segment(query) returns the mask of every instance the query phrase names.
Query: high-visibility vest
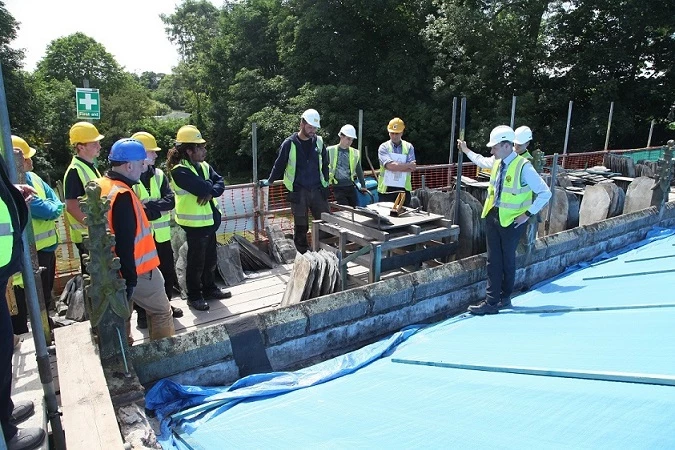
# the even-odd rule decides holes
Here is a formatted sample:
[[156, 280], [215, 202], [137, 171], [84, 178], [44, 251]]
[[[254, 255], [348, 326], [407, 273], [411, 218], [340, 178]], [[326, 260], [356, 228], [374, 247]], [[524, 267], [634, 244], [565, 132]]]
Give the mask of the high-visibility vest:
[[[288, 162], [284, 172], [283, 183], [289, 192], [293, 192], [293, 186], [296, 174], [297, 152], [295, 143], [291, 140]], [[318, 154], [318, 166], [321, 183], [323, 187], [328, 187], [328, 181], [324, 179], [323, 168], [323, 161], [322, 157], [323, 141], [320, 136], [316, 136], [316, 145], [315, 149]]]
[[124, 182], [111, 179], [107, 177], [102, 177], [96, 180], [101, 188], [101, 198], [107, 198], [110, 202], [110, 208], [108, 212], [108, 226], [112, 231], [112, 215], [113, 207], [117, 197], [121, 193], [128, 192], [132, 193], [131, 197], [134, 210], [136, 217], [136, 222], [134, 242], [134, 257], [136, 268], [136, 272], [138, 275], [146, 273], [158, 267], [159, 265], [159, 260], [152, 233], [151, 227], [143, 210], [143, 206], [138, 198], [128, 186]]
[[519, 155], [531, 162], [533, 158], [529, 151], [530, 150], [526, 150], [525, 152]]
[[[327, 147], [329, 158], [329, 184], [337, 184], [337, 180], [335, 178], [335, 174], [337, 167], [339, 149], [339, 145], [335, 145]], [[359, 150], [349, 146], [349, 158], [350, 174], [352, 181], [357, 176], [356, 171], [357, 166], [360, 162], [360, 154]]]
[[0, 197], [0, 267], [3, 267], [10, 263], [13, 250], [14, 237], [13, 236], [13, 227], [9, 210], [6, 203]]
[[[74, 156], [65, 173], [63, 182], [65, 187], [65, 181], [68, 175], [71, 170], [76, 170], [79, 178], [84, 186], [90, 181], [101, 177], [100, 173], [96, 168], [93, 172], [89, 166]], [[71, 214], [66, 211], [66, 215], [70, 228], [70, 233], [72, 242], [77, 243], [82, 243], [83, 239], [82, 235], [87, 229], [86, 225], [82, 224], [75, 219]]]
[[[386, 169], [382, 167], [379, 173], [378, 180], [378, 193], [386, 193], [387, 189], [384, 179], [384, 173]], [[411, 173], [407, 172], [405, 175], [406, 179], [405, 184], [405, 190], [412, 191], [411, 180]], [[402, 155], [408, 155], [409, 151], [410, 145], [407, 141], [402, 140]], [[390, 139], [387, 143], [387, 150], [389, 153], [393, 153], [393, 145]]]
[[[183, 189], [176, 185], [172, 176], [171, 186], [176, 196], [176, 223], [182, 226], [198, 228], [199, 227], [205, 227], [214, 225], [213, 212], [209, 203], [201, 205], [197, 202], [198, 197]], [[175, 169], [181, 167], [189, 168], [196, 176], [209, 180], [210, 165], [205, 162], [198, 163], [202, 173], [200, 175], [195, 168], [190, 162], [184, 160], [173, 168]], [[216, 199], [212, 197], [211, 202], [220, 212], [219, 204]]]
[[[161, 193], [160, 188], [164, 179], [164, 174], [160, 169], [155, 168], [154, 174], [150, 179], [150, 193], [141, 181], [133, 186], [133, 190], [141, 201], [148, 200], [159, 200], [161, 197]], [[150, 221], [155, 241], [159, 243], [167, 242], [171, 239], [170, 220], [170, 211], [162, 211], [159, 218]]]
[[[502, 227], [507, 227], [511, 225], [517, 217], [524, 213], [532, 205], [533, 195], [531, 188], [527, 185], [522, 184], [521, 176], [523, 168], [528, 162], [525, 158], [517, 155], [510, 163], [506, 169], [499, 201], [499, 213], [500, 223]], [[483, 209], [481, 217], [484, 218], [495, 204], [496, 186], [499, 169], [501, 160], [496, 159], [491, 171], [491, 175], [488, 187], [488, 196]]]
[[[58, 233], [55, 220], [45, 220], [32, 217], [32, 224], [36, 249], [38, 251], [52, 246], [58, 243]], [[37, 193], [37, 197], [46, 201], [47, 197], [42, 180], [37, 174], [31, 172], [32, 185]], [[21, 272], [13, 275], [12, 282], [14, 286], [18, 286], [23, 288], [23, 280]]]

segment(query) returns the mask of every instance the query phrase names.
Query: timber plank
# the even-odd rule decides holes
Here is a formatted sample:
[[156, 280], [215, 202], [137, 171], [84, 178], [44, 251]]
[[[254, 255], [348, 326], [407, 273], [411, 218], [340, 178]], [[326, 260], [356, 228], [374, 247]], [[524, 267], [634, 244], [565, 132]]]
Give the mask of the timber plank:
[[54, 331], [59, 360], [58, 366], [63, 416], [62, 421], [65, 433], [68, 450], [82, 449], [87, 450], [123, 448], [123, 443], [96, 346], [92, 341], [89, 321], [62, 328], [56, 328]]

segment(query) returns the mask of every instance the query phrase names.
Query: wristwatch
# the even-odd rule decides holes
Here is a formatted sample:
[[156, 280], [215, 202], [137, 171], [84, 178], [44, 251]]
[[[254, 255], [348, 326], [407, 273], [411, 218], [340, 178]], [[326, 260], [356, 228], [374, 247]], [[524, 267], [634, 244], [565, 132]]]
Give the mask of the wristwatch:
[[525, 213], [524, 213], [527, 217], [531, 217], [532, 215], [529, 211], [525, 211]]

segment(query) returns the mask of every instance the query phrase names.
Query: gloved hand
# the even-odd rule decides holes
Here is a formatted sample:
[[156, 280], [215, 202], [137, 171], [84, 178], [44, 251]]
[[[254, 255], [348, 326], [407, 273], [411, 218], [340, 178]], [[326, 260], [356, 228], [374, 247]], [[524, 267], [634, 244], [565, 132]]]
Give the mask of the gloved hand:
[[269, 180], [267, 179], [260, 179], [258, 183], [260, 187], [263, 187], [270, 186]]

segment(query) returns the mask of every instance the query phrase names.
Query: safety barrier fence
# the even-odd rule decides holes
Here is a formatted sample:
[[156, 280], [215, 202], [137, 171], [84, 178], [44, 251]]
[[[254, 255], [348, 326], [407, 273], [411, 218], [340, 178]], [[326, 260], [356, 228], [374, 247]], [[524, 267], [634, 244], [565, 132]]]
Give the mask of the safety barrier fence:
[[[222, 222], [218, 232], [219, 241], [224, 242], [234, 233], [241, 234], [253, 241], [266, 240], [265, 226], [278, 225], [287, 235], [293, 232], [293, 220], [286, 196], [286, 189], [280, 181], [271, 186], [260, 189], [253, 183], [226, 186], [224, 193], [217, 199], [223, 213]], [[61, 243], [57, 251], [57, 278], [54, 289], [56, 294], [60, 293], [69, 277], [79, 272], [79, 261], [77, 250], [70, 240], [69, 230], [63, 218], [58, 221]], [[412, 176], [412, 189], [424, 187], [432, 189], [449, 189], [451, 179], [454, 183], [457, 173], [457, 163], [419, 166]], [[565, 169], [584, 169], [603, 164], [605, 151], [568, 154], [560, 157], [559, 162]], [[611, 150], [610, 153], [628, 156], [635, 160], [657, 160], [663, 155], [663, 147], [622, 150]], [[476, 165], [468, 161], [462, 165], [462, 177], [476, 178], [477, 171]], [[550, 155], [545, 157], [545, 167], [543, 171], [548, 172], [554, 157]], [[366, 178], [372, 178], [370, 170], [365, 170]], [[331, 193], [329, 201], [334, 200]]]

